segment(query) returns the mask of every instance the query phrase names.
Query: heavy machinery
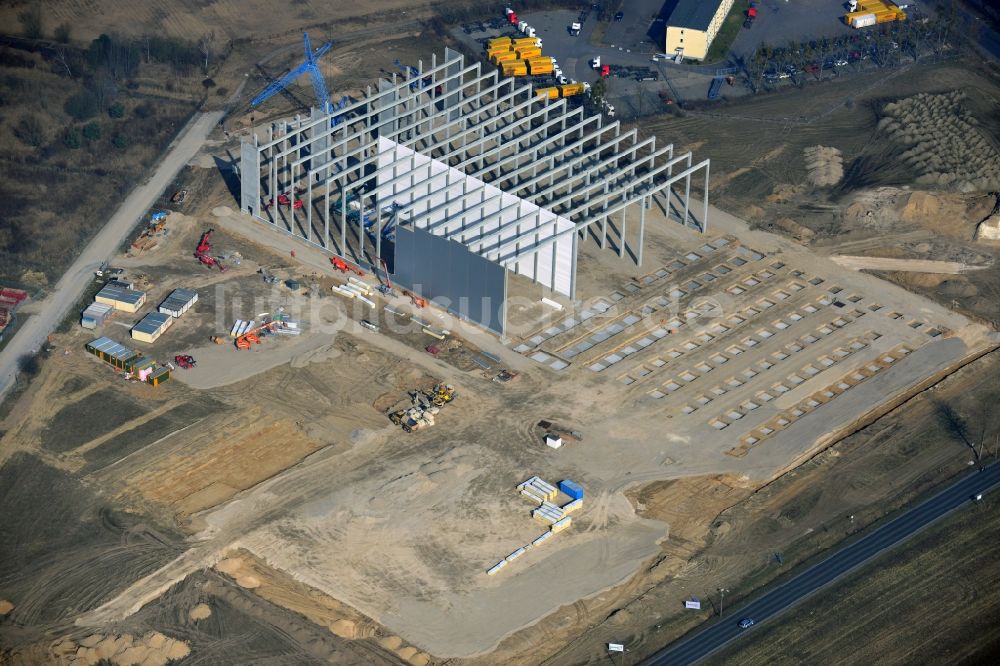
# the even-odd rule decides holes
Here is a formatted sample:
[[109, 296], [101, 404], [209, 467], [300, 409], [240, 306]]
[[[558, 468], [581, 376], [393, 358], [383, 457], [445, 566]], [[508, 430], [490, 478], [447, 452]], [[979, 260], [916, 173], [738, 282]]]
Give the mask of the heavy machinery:
[[191, 369], [195, 367], [196, 363], [195, 359], [189, 355], [176, 355], [174, 358], [174, 362], [180, 367], [186, 369]]
[[421, 77], [421, 71], [417, 68], [403, 63], [396, 58], [393, 63], [404, 72], [411, 81], [410, 86], [411, 91], [414, 91], [425, 88], [433, 82], [433, 78], [430, 76]]
[[245, 350], [249, 350], [253, 344], [261, 344], [261, 339], [271, 334], [278, 329], [284, 327], [285, 323], [280, 320], [273, 320], [248, 331], [237, 337], [235, 342], [237, 349]]
[[316, 61], [330, 50], [332, 44], [328, 42], [313, 51], [308, 33], [304, 33], [303, 39], [304, 51], [304, 61], [299, 65], [270, 84], [249, 102], [251, 107], [258, 106], [271, 97], [284, 90], [303, 74], [308, 73], [311, 78], [317, 101], [318, 108], [325, 112], [330, 112], [336, 109], [331, 103], [325, 82]]
[[377, 288], [379, 292], [386, 296], [393, 296], [395, 295], [389, 275], [390, 275], [387, 263], [384, 258], [380, 257], [380, 261], [383, 268], [385, 279], [385, 284], [380, 284]]
[[425, 298], [421, 297], [414, 293], [409, 291], [404, 291], [404, 295], [410, 298], [412, 303], [418, 308], [422, 308], [426, 307], [428, 302]]
[[364, 276], [364, 271], [355, 265], [351, 264], [336, 256], [332, 256], [330, 259], [331, 264], [339, 271], [345, 274], [349, 272], [354, 273], [360, 276]]
[[258, 270], [258, 273], [262, 275], [263, 281], [267, 284], [275, 284], [278, 282], [278, 278], [269, 272], [266, 267], [261, 266]]
[[198, 245], [194, 253], [194, 257], [200, 261], [204, 265], [210, 268], [216, 265], [223, 273], [228, 267], [222, 261], [217, 258], [210, 255], [212, 247], [210, 243], [210, 238], [215, 230], [210, 228], [202, 234]]
[[436, 416], [445, 405], [453, 401], [455, 397], [455, 387], [449, 384], [439, 383], [429, 389], [410, 391], [411, 406], [388, 411], [388, 415], [391, 422], [402, 427], [404, 431], [409, 433], [434, 425]]

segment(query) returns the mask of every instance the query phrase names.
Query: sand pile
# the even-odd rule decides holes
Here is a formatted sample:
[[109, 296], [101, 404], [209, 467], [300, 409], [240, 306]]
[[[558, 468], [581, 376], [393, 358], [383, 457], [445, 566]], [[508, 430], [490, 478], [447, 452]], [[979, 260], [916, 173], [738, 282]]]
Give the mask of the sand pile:
[[187, 643], [168, 637], [161, 633], [153, 631], [137, 638], [129, 634], [119, 636], [111, 635], [93, 634], [82, 639], [77, 643], [67, 637], [53, 646], [53, 652], [58, 661], [76, 666], [91, 666], [101, 663], [110, 663], [119, 666], [162, 666], [183, 659], [191, 653]]
[[[976, 240], [992, 240], [990, 241], [1000, 240], [1000, 211], [988, 217], [977, 226], [975, 237]], [[0, 614], [2, 614], [2, 608], [0, 608]]]
[[211, 616], [211, 609], [207, 604], [201, 603], [192, 608], [189, 612], [189, 618], [196, 621], [199, 620], [206, 619]]
[[790, 218], [781, 218], [775, 221], [775, 226], [779, 227], [797, 241], [808, 243], [815, 236], [815, 232]]
[[965, 94], [959, 90], [943, 94], [922, 93], [886, 105], [883, 110], [885, 116], [879, 121], [878, 128], [896, 142], [908, 148], [899, 158], [919, 173], [918, 184], [951, 188], [964, 192], [994, 190], [1000, 188], [1000, 155], [987, 138], [978, 128], [979, 123], [962, 104]]
[[0, 616], [4, 616], [10, 613], [15, 607], [13, 603], [5, 599], [0, 598]]
[[843, 160], [840, 149], [818, 145], [804, 149], [803, 153], [810, 180], [817, 186], [829, 186], [836, 185], [844, 177]]

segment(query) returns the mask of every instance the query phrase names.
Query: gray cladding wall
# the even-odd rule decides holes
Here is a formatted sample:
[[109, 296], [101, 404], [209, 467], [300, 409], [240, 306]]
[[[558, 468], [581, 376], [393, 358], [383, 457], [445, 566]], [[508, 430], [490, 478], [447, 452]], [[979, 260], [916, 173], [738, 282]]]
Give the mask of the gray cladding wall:
[[503, 267], [473, 253], [464, 244], [421, 230], [399, 225], [396, 229], [393, 281], [432, 301], [439, 306], [460, 317], [474, 322], [503, 336], [504, 320], [503, 312], [506, 295], [506, 275]]

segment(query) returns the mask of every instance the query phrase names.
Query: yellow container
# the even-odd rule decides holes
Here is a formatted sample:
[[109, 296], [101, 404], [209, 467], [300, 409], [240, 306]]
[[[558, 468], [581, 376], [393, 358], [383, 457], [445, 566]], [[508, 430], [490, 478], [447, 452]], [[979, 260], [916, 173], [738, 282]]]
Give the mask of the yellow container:
[[535, 89], [535, 96], [540, 98], [557, 99], [559, 96], [559, 91], [558, 87], [547, 87]]
[[585, 86], [581, 83], [574, 83], [559, 86], [562, 97], [567, 97], [585, 93]]
[[512, 39], [509, 37], [499, 37], [497, 38], [493, 38], [488, 41], [488, 49], [492, 50], [493, 48], [501, 46], [510, 46], [512, 43]]
[[515, 49], [523, 46], [533, 46], [541, 48], [541, 40], [536, 37], [527, 37], [523, 38], [512, 39], [512, 43]]
[[539, 57], [543, 54], [539, 47], [520, 47], [515, 49], [518, 58], [522, 60], [527, 60], [533, 58]]
[[493, 63], [499, 65], [500, 63], [507, 62], [517, 60], [517, 55], [512, 51], [508, 51], [506, 52], [498, 53], [492, 57]]
[[551, 58], [546, 58], [545, 57], [528, 60], [528, 69], [532, 75], [541, 75], [553, 73], [553, 64]]

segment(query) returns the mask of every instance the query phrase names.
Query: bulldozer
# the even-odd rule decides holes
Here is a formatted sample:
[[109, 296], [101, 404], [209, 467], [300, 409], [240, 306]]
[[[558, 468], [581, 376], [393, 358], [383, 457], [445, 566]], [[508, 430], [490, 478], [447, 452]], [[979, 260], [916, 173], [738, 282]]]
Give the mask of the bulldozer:
[[409, 392], [410, 406], [399, 409], [391, 410], [386, 413], [393, 424], [401, 426], [404, 431], [408, 433], [435, 425], [435, 418], [443, 406], [453, 400], [455, 396], [455, 387], [449, 384], [439, 383], [428, 389], [413, 390]]

